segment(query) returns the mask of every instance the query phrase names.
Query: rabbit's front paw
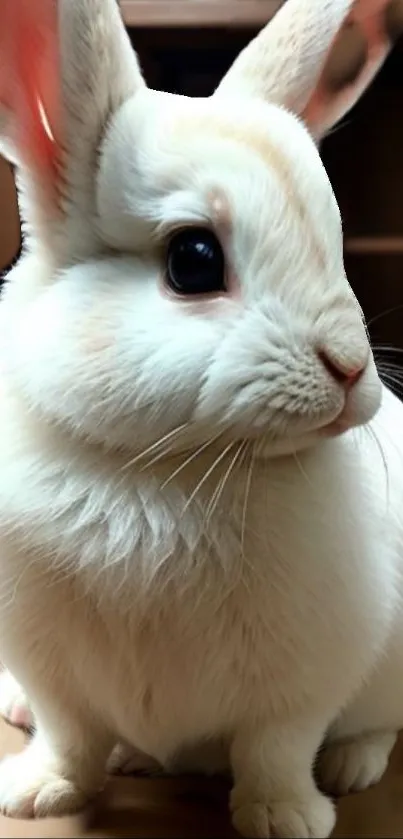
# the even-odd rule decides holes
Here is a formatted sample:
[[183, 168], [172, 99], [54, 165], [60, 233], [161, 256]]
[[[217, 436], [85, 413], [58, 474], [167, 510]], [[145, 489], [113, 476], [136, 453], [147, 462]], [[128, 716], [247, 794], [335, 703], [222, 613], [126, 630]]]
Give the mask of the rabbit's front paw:
[[290, 797], [288, 801], [265, 802], [254, 801], [246, 802], [237, 801], [232, 810], [233, 825], [240, 834], [248, 839], [268, 839], [273, 836], [283, 839], [326, 839], [332, 832], [335, 822], [335, 812], [332, 803], [318, 792], [309, 800], [304, 801], [294, 800]]
[[329, 745], [320, 755], [318, 768], [321, 788], [335, 795], [342, 795], [363, 790], [377, 783], [382, 777], [387, 767], [390, 753], [396, 741], [396, 734], [391, 732], [375, 732], [375, 733], [352, 740]]
[[76, 812], [84, 806], [87, 800], [87, 795], [76, 787], [73, 782], [58, 775], [50, 765], [45, 757], [41, 760], [38, 750], [31, 750], [29, 746], [23, 753], [6, 757], [0, 764], [0, 812], [7, 816], [19, 818], [35, 818], [66, 815]]
[[34, 726], [34, 719], [27, 699], [23, 690], [8, 670], [4, 670], [0, 675], [0, 714], [6, 722], [13, 726], [27, 730], [31, 730]]

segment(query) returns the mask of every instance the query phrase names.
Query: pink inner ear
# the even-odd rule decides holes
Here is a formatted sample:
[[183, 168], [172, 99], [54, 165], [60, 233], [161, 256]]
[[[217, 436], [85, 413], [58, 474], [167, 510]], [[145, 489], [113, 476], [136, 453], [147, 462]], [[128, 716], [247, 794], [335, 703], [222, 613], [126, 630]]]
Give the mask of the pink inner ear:
[[303, 117], [307, 124], [313, 128], [314, 133], [319, 135], [340, 119], [354, 104], [370, 82], [386, 56], [391, 46], [386, 31], [386, 10], [389, 5], [390, 0], [356, 0], [356, 1], [345, 23], [353, 23], [359, 28], [367, 46], [367, 59], [355, 78], [347, 82], [345, 86], [335, 91], [329, 87], [326, 64], [318, 84], [305, 110]]
[[54, 189], [58, 150], [54, 135], [60, 99], [57, 12], [56, 0], [0, 0], [0, 101], [10, 110], [15, 133], [14, 140], [25, 162], [44, 177], [48, 186]]

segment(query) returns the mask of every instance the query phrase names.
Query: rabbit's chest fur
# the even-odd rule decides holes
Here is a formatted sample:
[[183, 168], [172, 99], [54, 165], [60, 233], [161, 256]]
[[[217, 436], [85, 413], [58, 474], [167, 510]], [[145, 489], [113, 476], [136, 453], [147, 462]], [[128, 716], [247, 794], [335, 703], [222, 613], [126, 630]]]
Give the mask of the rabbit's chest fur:
[[[164, 758], [184, 742], [231, 730], [254, 703], [256, 716], [270, 705], [274, 719], [307, 706], [315, 696], [315, 707], [328, 707], [331, 692], [341, 706], [361, 682], [385, 641], [396, 606], [397, 535], [386, 528], [371, 484], [363, 491], [357, 447], [341, 440], [303, 458], [302, 468], [291, 460], [256, 462], [252, 475], [248, 464], [236, 471], [206, 523], [205, 513], [219, 478], [207, 479], [188, 504], [194, 489], [210, 462], [199, 458], [197, 469], [184, 470], [171, 480], [172, 467], [141, 472], [122, 469], [113, 458], [100, 459], [85, 451], [73, 454], [50, 437], [30, 433], [28, 427], [4, 412], [1, 425], [0, 518], [2, 549], [2, 603], [13, 599], [18, 586], [21, 621], [27, 601], [36, 601], [43, 634], [53, 625], [60, 666], [67, 662], [77, 687], [121, 735], [147, 751]], [[360, 503], [352, 503], [360, 489]]]

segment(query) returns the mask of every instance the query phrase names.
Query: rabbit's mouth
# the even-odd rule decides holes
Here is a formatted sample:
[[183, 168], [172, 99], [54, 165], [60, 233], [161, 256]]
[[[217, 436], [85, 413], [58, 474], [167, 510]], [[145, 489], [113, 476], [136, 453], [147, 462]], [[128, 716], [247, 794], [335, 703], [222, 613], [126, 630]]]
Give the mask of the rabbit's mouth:
[[346, 398], [342, 407], [331, 415], [314, 418], [298, 417], [283, 417], [283, 423], [279, 417], [277, 423], [270, 422], [268, 427], [250, 428], [244, 437], [254, 440], [255, 451], [258, 456], [266, 458], [281, 455], [293, 454], [297, 451], [312, 447], [324, 440], [338, 437], [361, 426], [366, 426], [376, 414], [381, 404], [381, 388], [375, 387], [366, 393], [354, 394]]
[[341, 415], [334, 421], [324, 427], [321, 432], [321, 435], [325, 437], [334, 437], [339, 436], [344, 433], [352, 429], [357, 424], [348, 419], [348, 418], [344, 411], [343, 411]]
[[363, 423], [358, 422], [349, 407], [348, 402], [345, 407], [336, 418], [322, 429], [321, 434], [326, 437], [335, 437], [345, 433], [358, 425]]

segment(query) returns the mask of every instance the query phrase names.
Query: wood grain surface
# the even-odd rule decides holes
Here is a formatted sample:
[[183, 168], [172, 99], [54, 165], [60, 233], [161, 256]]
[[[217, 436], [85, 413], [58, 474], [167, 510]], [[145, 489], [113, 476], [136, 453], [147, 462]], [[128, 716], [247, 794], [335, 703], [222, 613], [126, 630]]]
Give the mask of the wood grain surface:
[[282, 4], [283, 0], [119, 0], [125, 22], [129, 26], [162, 26], [171, 27], [178, 26], [201, 27], [228, 26], [260, 26], [269, 21]]
[[18, 252], [20, 244], [20, 225], [15, 184], [12, 170], [8, 163], [0, 156], [0, 273], [4, 270], [15, 257]]

